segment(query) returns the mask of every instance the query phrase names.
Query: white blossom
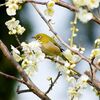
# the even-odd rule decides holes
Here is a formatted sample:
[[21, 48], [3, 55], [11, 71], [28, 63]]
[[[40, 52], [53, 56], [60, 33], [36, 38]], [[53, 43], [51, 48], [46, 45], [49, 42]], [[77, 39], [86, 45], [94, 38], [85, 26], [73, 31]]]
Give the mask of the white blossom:
[[12, 54], [14, 58], [17, 62], [21, 61], [21, 65], [22, 67], [26, 72], [29, 76], [32, 75], [36, 70], [37, 72], [38, 66], [38, 64], [45, 59], [45, 55], [42, 51], [41, 48], [41, 44], [37, 41], [33, 41], [29, 43], [23, 42], [21, 44], [22, 53], [21, 55], [20, 51], [13, 46], [11, 46], [12, 52]]
[[95, 48], [97, 49], [93, 49], [91, 52], [90, 57], [91, 60], [93, 57], [96, 57], [100, 55], [100, 49], [99, 48]]
[[90, 10], [91, 9], [98, 8], [99, 6], [100, 0], [73, 0], [74, 5], [77, 7], [87, 6]]
[[87, 82], [89, 79], [90, 78], [86, 75], [84, 74], [78, 79], [77, 84], [78, 87], [79, 85], [81, 89], [84, 88], [86, 88], [88, 84]]
[[73, 0], [73, 2], [76, 7], [85, 6], [87, 4], [87, 0]]
[[[72, 52], [68, 49], [64, 51], [63, 50], [63, 54], [69, 61], [70, 62], [74, 64], [78, 63], [81, 59], [78, 55], [74, 54], [72, 54]], [[78, 48], [73, 48], [75, 51], [77, 49], [79, 52], [79, 49]]]
[[53, 0], [51, 0], [47, 3], [47, 7], [50, 9], [54, 7], [55, 3]]
[[92, 13], [88, 12], [86, 9], [80, 8], [78, 13], [77, 14], [78, 19], [82, 22], [85, 23], [86, 23], [92, 19], [93, 17]]
[[19, 22], [19, 20], [17, 20], [13, 17], [12, 19], [7, 21], [5, 24], [9, 30], [13, 30], [14, 29], [18, 26]]
[[[92, 19], [93, 18], [93, 14], [87, 10], [91, 10], [90, 11], [94, 9], [99, 7], [100, 0], [73, 0], [74, 5], [79, 9], [79, 12], [76, 14], [79, 16], [77, 16], [80, 21], [84, 23], [86, 23]], [[87, 8], [86, 9], [86, 7], [87, 7]]]
[[69, 100], [79, 100], [79, 95], [80, 95], [79, 91], [75, 88], [74, 87], [70, 87], [68, 90], [69, 96]]
[[45, 54], [42, 52], [40, 47], [41, 47], [40, 43], [37, 41], [33, 41], [29, 43], [22, 42], [21, 44], [23, 53], [22, 55], [23, 59], [22, 66], [29, 75], [30, 75], [35, 71], [39, 68], [38, 67], [39, 62], [43, 61], [45, 57]]
[[20, 56], [20, 51], [15, 48], [15, 47], [11, 45], [12, 53], [12, 54], [14, 58], [17, 62], [21, 61], [22, 59]]
[[63, 50], [63, 54], [70, 62], [73, 56], [70, 50], [68, 49], [64, 51]]
[[94, 60], [93, 63], [99, 66], [100, 66], [100, 55], [97, 55]]
[[87, 7], [90, 9], [94, 9], [99, 7], [100, 0], [88, 0]]
[[5, 23], [5, 24], [9, 30], [9, 34], [12, 35], [16, 34], [21, 35], [24, 33], [25, 30], [26, 29], [19, 24], [20, 23], [18, 19], [17, 21], [14, 17], [12, 19], [6, 22]]
[[77, 80], [73, 77], [67, 75], [66, 78], [66, 80], [67, 82], [72, 84], [73, 82], [73, 85], [76, 81]]
[[100, 44], [100, 38], [95, 40], [95, 44]]
[[[80, 95], [82, 94], [82, 90], [86, 88], [88, 85], [87, 80], [88, 82], [89, 77], [83, 74], [76, 82], [75, 80], [73, 85], [72, 83], [72, 87], [71, 85], [68, 90], [69, 100], [73, 100], [71, 99], [75, 100], [79, 100]], [[71, 83], [70, 82], [70, 84], [71, 84]]]
[[13, 16], [16, 15], [16, 9], [17, 11], [20, 7], [20, 3], [21, 4], [25, 2], [25, 0], [8, 0], [6, 3], [6, 7], [7, 7], [6, 11], [9, 16]]
[[22, 35], [24, 33], [25, 29], [25, 28], [20, 25], [18, 25], [16, 31], [17, 29], [17, 33], [20, 35]]
[[72, 62], [74, 63], [78, 63], [81, 59], [79, 55], [74, 54], [72, 58]]

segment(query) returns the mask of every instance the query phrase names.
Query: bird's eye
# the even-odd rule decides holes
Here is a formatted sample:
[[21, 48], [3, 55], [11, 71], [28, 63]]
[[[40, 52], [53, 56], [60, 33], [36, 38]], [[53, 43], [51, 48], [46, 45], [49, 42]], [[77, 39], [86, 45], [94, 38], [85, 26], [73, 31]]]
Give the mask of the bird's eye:
[[41, 39], [41, 36], [39, 36], [38, 39]]

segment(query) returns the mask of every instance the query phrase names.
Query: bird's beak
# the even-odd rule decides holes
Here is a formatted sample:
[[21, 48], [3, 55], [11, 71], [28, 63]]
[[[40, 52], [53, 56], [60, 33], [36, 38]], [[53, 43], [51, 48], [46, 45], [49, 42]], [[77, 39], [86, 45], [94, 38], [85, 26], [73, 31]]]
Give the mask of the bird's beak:
[[34, 40], [36, 40], [34, 35], [32, 38]]
[[35, 36], [34, 36], [31, 38], [35, 39]]

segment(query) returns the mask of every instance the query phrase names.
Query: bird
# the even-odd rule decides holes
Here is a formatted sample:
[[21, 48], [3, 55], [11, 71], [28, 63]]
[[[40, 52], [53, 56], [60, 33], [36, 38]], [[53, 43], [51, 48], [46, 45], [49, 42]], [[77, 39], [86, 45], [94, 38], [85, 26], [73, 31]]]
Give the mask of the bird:
[[49, 56], [55, 56], [53, 57], [58, 56], [59, 56], [63, 58], [65, 60], [66, 59], [67, 60], [67, 58], [64, 58], [66, 57], [61, 53], [64, 51], [61, 47], [61, 45], [60, 47], [58, 43], [57, 45], [57, 43], [53, 38], [48, 35], [44, 33], [39, 33], [34, 36], [32, 37], [39, 41], [40, 45], [41, 43], [41, 48], [42, 52]]

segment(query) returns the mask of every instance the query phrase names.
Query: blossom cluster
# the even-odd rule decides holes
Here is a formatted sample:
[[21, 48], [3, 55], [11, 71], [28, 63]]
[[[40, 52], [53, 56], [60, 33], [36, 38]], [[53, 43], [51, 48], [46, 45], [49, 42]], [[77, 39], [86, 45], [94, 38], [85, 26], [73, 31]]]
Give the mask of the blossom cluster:
[[93, 18], [93, 14], [91, 13], [91, 9], [92, 10], [99, 7], [100, 0], [73, 0], [74, 5], [79, 9], [78, 13], [77, 14], [78, 19], [84, 23], [85, 23], [92, 19]]
[[[70, 87], [68, 91], [69, 96], [69, 100], [78, 100], [79, 96], [80, 96], [81, 92], [84, 88], [85, 87], [87, 86], [87, 80], [89, 79], [86, 75], [82, 75], [79, 79], [78, 77], [78, 80], [75, 78], [78, 74], [74, 69], [76, 67], [77, 63], [81, 61], [81, 59], [79, 55], [73, 53], [71, 50], [67, 49], [68, 50], [63, 51], [63, 55], [65, 56], [67, 60], [66, 61], [61, 59], [62, 58], [58, 58], [59, 61], [62, 61], [63, 64], [58, 63], [56, 64], [58, 69], [65, 75], [66, 80], [70, 85]], [[75, 46], [72, 47], [72, 48], [77, 51], [81, 53], [84, 53], [85, 49], [83, 48], [78, 48]], [[73, 77], [74, 75], [75, 77]]]
[[69, 83], [73, 86], [69, 87], [68, 91], [69, 99], [70, 100], [79, 100], [79, 98], [82, 93], [82, 92], [88, 85], [87, 81], [89, 80], [89, 77], [83, 74], [76, 82], [74, 79], [74, 82]]
[[6, 11], [9, 16], [13, 16], [16, 15], [16, 10], [20, 9], [21, 8], [21, 4], [25, 2], [25, 0], [8, 0], [6, 3], [6, 7], [7, 7]]
[[[29, 43], [22, 42], [21, 44], [21, 48], [22, 48], [21, 52], [13, 46], [11, 46], [12, 50], [12, 54], [14, 58], [17, 62], [21, 62], [21, 65], [24, 70], [25, 70], [28, 75], [32, 75], [34, 71], [36, 71], [38, 67], [39, 61], [40, 63], [43, 59], [44, 61], [45, 55], [46, 54], [42, 53], [40, 46], [41, 47], [40, 43], [37, 41], [33, 41]], [[22, 51], [22, 55], [21, 53]]]
[[95, 47], [91, 52], [90, 57], [91, 61], [93, 59], [94, 64], [95, 64], [99, 66], [100, 66], [100, 39], [96, 39], [95, 42]]
[[[78, 63], [81, 59], [79, 55], [73, 53], [71, 50], [68, 49], [64, 51], [63, 54], [68, 60], [70, 63], [74, 64]], [[77, 48], [76, 44], [75, 46], [74, 44], [72, 48], [77, 51], [81, 53], [82, 55], [84, 53], [85, 49], [86, 48]]]
[[17, 21], [14, 17], [10, 20], [5, 22], [5, 24], [9, 30], [9, 35], [16, 35], [14, 34], [22, 35], [24, 32], [25, 30], [26, 29], [19, 24], [20, 23], [18, 19]]
[[[81, 59], [79, 55], [72, 53], [72, 51], [71, 51], [68, 49], [64, 51], [63, 52], [64, 57], [68, 60], [64, 60], [58, 57], [58, 59], [60, 62], [61, 60], [64, 65], [62, 65], [58, 63], [56, 64], [58, 69], [66, 75], [66, 80], [69, 81], [73, 80], [73, 77], [70, 77], [77, 74], [73, 69], [76, 67], [77, 63], [81, 61]], [[79, 51], [80, 53], [84, 53], [85, 48], [84, 50], [84, 48], [80, 48], [80, 49], [76, 47], [73, 47], [73, 49]]]
[[53, 16], [54, 12], [54, 9], [53, 8], [56, 2], [59, 2], [59, 0], [50, 0], [47, 4], [47, 9], [44, 11], [45, 15], [49, 16]]
[[[18, 35], [22, 35], [24, 32], [25, 30], [26, 29], [19, 24], [19, 20], [17, 20], [13, 17], [13, 18], [6, 22], [5, 23], [5, 24], [9, 30], [9, 35], [13, 35], [17, 34]], [[21, 8], [21, 5], [27, 0], [8, 0], [6, 3], [6, 7], [7, 7], [6, 11], [9, 16], [12, 16], [16, 15], [16, 11]]]

